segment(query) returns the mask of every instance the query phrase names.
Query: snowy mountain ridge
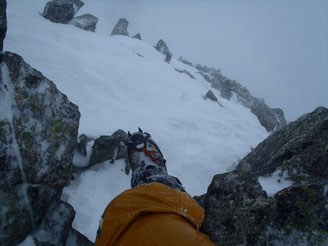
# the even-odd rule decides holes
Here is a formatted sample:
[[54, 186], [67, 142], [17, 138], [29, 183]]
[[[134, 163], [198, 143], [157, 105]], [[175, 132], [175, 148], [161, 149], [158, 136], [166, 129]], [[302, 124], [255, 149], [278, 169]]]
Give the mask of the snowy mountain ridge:
[[190, 62], [180, 56], [179, 61], [196, 68], [206, 81], [208, 81], [214, 89], [219, 90], [221, 97], [230, 100], [232, 97], [237, 102], [241, 104], [247, 108], [250, 108], [252, 113], [254, 113], [260, 121], [261, 125], [265, 127], [268, 132], [278, 131], [283, 127], [287, 125], [283, 110], [279, 108], [271, 108], [265, 103], [264, 99], [260, 99], [252, 96], [248, 89], [235, 81], [228, 78], [222, 75], [220, 69], [209, 68], [200, 64], [194, 65]]
[[[199, 74], [197, 69], [184, 64], [173, 58], [169, 64], [164, 61], [164, 56], [158, 52], [150, 45], [142, 41], [123, 36], [107, 36], [82, 30], [70, 25], [55, 24], [40, 16], [46, 1], [23, 1], [14, 0], [9, 2], [7, 8], [8, 30], [4, 45], [4, 50], [12, 51], [23, 56], [26, 61], [55, 83], [59, 90], [68, 96], [71, 101], [79, 106], [81, 114], [79, 132], [92, 137], [111, 134], [118, 129], [134, 131], [138, 126], [151, 133], [161, 149], [166, 159], [169, 173], [178, 177], [191, 195], [204, 194], [214, 174], [225, 172], [232, 169], [237, 162], [269, 134], [260, 124], [257, 118], [249, 110], [238, 103], [221, 98], [217, 91], [217, 96], [222, 106], [203, 97], [212, 86]], [[129, 178], [122, 170], [124, 164], [119, 161], [113, 166], [106, 162], [84, 174], [64, 191], [65, 198], [77, 210], [73, 226], [92, 240], [95, 235], [99, 218], [108, 202], [122, 190], [129, 188]], [[187, 70], [195, 79], [178, 72], [174, 69]], [[94, 211], [88, 215], [87, 211]], [[87, 4], [82, 8], [88, 8]], [[98, 15], [100, 22], [102, 17]]]
[[[116, 195], [130, 187], [129, 166], [125, 163], [127, 131], [136, 131], [138, 126], [150, 132], [160, 147], [166, 159], [169, 173], [179, 178], [190, 195], [204, 194], [193, 198], [204, 208], [205, 216], [201, 229], [217, 245], [250, 245], [261, 244], [284, 245], [291, 241], [296, 245], [327, 245], [328, 240], [328, 189], [327, 185], [328, 173], [327, 165], [328, 109], [321, 107], [284, 127], [285, 123], [282, 110], [269, 108], [262, 100], [253, 97], [245, 87], [223, 76], [218, 69], [212, 69], [174, 58], [163, 40], [157, 42], [156, 49], [145, 42], [128, 37], [127, 20], [122, 19], [117, 29], [126, 36], [112, 36], [99, 32], [87, 32], [81, 29], [94, 31], [98, 18], [88, 13], [97, 14], [101, 28], [107, 19], [102, 8], [110, 6], [107, 1], [92, 2], [87, 0], [85, 5], [79, 0], [55, 0], [48, 4], [48, 13], [55, 22], [74, 24], [70, 21], [80, 8], [87, 13], [77, 18], [86, 22], [78, 26], [57, 24], [47, 21], [40, 14], [47, 1], [35, 0], [27, 2], [12, 0], [8, 6], [8, 31], [4, 47], [5, 51], [0, 53], [1, 68], [0, 75], [0, 168], [1, 212], [0, 241], [5, 245], [44, 245], [89, 246], [93, 245], [99, 219], [106, 206]], [[6, 1], [0, 0], [0, 29], [1, 45], [6, 32]], [[59, 11], [49, 9], [57, 4], [65, 6]]]

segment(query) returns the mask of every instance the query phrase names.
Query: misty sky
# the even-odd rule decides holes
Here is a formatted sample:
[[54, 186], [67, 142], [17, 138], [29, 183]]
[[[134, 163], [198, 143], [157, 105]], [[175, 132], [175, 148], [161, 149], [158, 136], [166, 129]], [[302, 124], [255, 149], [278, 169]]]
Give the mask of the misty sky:
[[[109, 19], [99, 21], [97, 32], [105, 34], [109, 34], [119, 18], [127, 18], [130, 24], [128, 29], [131, 36], [140, 32], [145, 42], [154, 45], [160, 39], [165, 40], [173, 54], [177, 58], [182, 56], [194, 63], [198, 63], [221, 69], [222, 74], [246, 86], [254, 96], [264, 98], [269, 107], [279, 107], [284, 110], [287, 120], [294, 120], [303, 114], [311, 111], [318, 106], [328, 106], [328, 1], [324, 0], [213, 0], [110, 0], [98, 0], [98, 6], [93, 6], [95, 14], [101, 10]], [[86, 6], [96, 3], [91, 0], [85, 0]]]

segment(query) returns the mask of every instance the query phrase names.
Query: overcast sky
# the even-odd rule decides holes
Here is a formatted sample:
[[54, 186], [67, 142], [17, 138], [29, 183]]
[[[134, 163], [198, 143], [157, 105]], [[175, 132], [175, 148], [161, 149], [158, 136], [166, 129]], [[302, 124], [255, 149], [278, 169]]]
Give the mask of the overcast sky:
[[[95, 12], [100, 11], [108, 17], [99, 21], [97, 32], [109, 34], [119, 18], [127, 18], [130, 24], [128, 29], [131, 36], [140, 32], [145, 42], [154, 45], [160, 38], [165, 41], [176, 58], [182, 56], [194, 63], [198, 63], [221, 69], [222, 74], [240, 83], [249, 89], [254, 96], [264, 98], [269, 107], [279, 107], [284, 110], [287, 120], [294, 120], [303, 114], [312, 111], [318, 106], [328, 106], [328, 0], [186, 0], [111, 0], [109, 5], [106, 0], [98, 1], [98, 7], [93, 7]], [[85, 0], [87, 6], [95, 3], [91, 0]], [[106, 6], [100, 2], [107, 2]]]

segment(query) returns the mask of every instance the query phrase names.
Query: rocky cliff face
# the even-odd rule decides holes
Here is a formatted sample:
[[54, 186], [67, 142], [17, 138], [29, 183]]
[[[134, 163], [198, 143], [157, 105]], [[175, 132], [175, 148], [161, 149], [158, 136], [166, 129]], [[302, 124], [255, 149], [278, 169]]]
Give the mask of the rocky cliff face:
[[[305, 115], [281, 130], [273, 134], [260, 144], [240, 162], [235, 171], [215, 176], [205, 195], [196, 198], [205, 210], [205, 219], [201, 230], [219, 245], [290, 245], [292, 241], [294, 245], [328, 245], [328, 120], [328, 109], [319, 106], [314, 112]], [[276, 193], [273, 197], [268, 197], [258, 181], [258, 177], [263, 175], [270, 176], [274, 171], [279, 171], [281, 179], [289, 179], [293, 185]]]
[[263, 100], [253, 97], [247, 89], [240, 84], [233, 80], [231, 80], [221, 74], [220, 70], [199, 65], [194, 65], [190, 62], [182, 58], [178, 59], [184, 63], [188, 65], [192, 66], [199, 70], [199, 73], [203, 76], [205, 80], [209, 82], [213, 88], [219, 90], [221, 97], [230, 100], [233, 98], [243, 105], [245, 107], [250, 108], [252, 113], [256, 115], [260, 122], [262, 126], [264, 126], [268, 132], [276, 131], [287, 125], [287, 123], [284, 117], [284, 111], [278, 108], [271, 108], [267, 106]]
[[[71, 206], [60, 201], [61, 192], [64, 186], [68, 184], [71, 178], [73, 153], [78, 130], [80, 114], [77, 106], [71, 103], [66, 96], [57, 90], [56, 86], [39, 72], [25, 63], [21, 56], [7, 52], [2, 54], [2, 58], [0, 78], [0, 158], [1, 162], [0, 175], [0, 188], [1, 192], [0, 201], [1, 218], [0, 227], [0, 240], [3, 245], [13, 245], [25, 239], [27, 235], [33, 232], [35, 241], [40, 246], [52, 241], [57, 243], [50, 245], [64, 245], [74, 216], [74, 211]], [[61, 218], [58, 214], [66, 214], [65, 219]]]
[[328, 111], [325, 107], [320, 107], [311, 113], [304, 115], [296, 121], [292, 122], [285, 128], [271, 135], [260, 144], [239, 163], [237, 170], [250, 172], [257, 176], [269, 175], [278, 170], [295, 184], [309, 184], [313, 183], [328, 184]]

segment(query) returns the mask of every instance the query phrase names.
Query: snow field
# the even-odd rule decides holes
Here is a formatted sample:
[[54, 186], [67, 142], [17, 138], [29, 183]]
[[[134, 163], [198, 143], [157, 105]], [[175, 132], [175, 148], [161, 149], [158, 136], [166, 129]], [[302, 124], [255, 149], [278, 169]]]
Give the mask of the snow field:
[[130, 176], [126, 175], [124, 171], [125, 164], [123, 160], [119, 160], [112, 164], [108, 161], [94, 166], [88, 171], [84, 173], [75, 180], [71, 182], [70, 186], [65, 188], [63, 194], [62, 199], [70, 203], [74, 208], [77, 213], [72, 226], [85, 235], [92, 241], [94, 241], [101, 216], [108, 203], [112, 199], [124, 190], [130, 188]]

